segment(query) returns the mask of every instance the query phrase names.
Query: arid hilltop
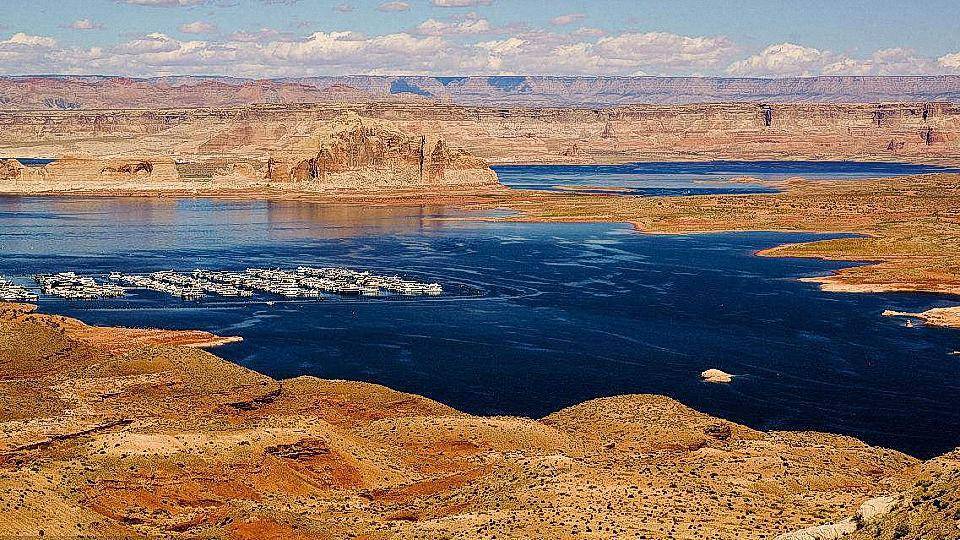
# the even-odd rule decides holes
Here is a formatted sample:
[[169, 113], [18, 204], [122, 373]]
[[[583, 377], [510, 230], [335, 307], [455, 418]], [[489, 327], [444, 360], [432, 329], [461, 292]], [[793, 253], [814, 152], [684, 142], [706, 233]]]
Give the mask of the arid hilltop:
[[699, 413], [665, 397], [635, 395], [590, 401], [539, 419], [471, 417], [430, 400], [373, 385], [302, 377], [278, 382], [183, 344], [212, 344], [212, 335], [91, 328], [71, 319], [31, 313], [28, 306], [6, 304], [0, 307], [0, 500], [0, 535], [48, 537], [146, 535], [167, 537], [320, 538], [766, 538], [813, 526], [851, 522], [858, 534], [903, 538], [951, 538], [957, 523], [947, 519], [955, 500], [935, 493], [955, 493], [960, 460], [950, 455], [923, 463], [897, 452], [869, 447], [851, 438], [815, 433], [761, 432]]

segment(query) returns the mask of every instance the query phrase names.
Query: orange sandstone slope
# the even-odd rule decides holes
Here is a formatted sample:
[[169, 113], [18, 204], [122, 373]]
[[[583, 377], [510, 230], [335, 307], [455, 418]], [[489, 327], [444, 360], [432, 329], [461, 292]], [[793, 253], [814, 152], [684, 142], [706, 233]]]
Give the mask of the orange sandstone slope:
[[593, 400], [539, 419], [469, 416], [427, 399], [370, 384], [302, 377], [278, 382], [193, 348], [164, 344], [167, 337], [182, 345], [183, 335], [158, 332], [120, 348], [108, 328], [101, 342], [79, 322], [7, 306], [0, 313], [0, 535], [92, 536], [153, 535], [166, 537], [291, 538], [768, 538], [800, 528], [842, 520], [862, 502], [895, 492], [922, 463], [898, 452], [870, 447], [851, 438], [817, 433], [761, 432], [705, 415], [662, 396], [636, 395]]

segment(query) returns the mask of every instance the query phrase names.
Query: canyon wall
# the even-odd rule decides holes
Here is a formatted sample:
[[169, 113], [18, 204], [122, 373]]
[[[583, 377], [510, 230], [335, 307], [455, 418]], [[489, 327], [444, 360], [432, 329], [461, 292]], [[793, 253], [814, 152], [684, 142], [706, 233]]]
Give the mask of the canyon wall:
[[463, 105], [600, 107], [634, 104], [679, 104], [713, 102], [767, 102], [772, 103], [831, 102], [960, 101], [960, 76], [861, 77], [855, 76], [764, 79], [756, 78], [480, 76], [460, 77], [392, 76], [343, 76], [272, 79], [246, 79], [226, 77], [174, 76], [139, 79], [101, 76], [0, 76], [0, 108], [15, 110], [49, 110], [194, 107], [217, 107], [262, 104], [328, 103], [367, 101], [407, 101], [453, 103]]
[[[341, 115], [323, 126], [319, 133], [301, 140], [296, 144], [283, 145], [279, 151], [272, 152], [267, 160], [266, 178], [275, 181], [315, 184], [319, 189], [372, 189], [481, 186], [496, 184], [496, 177], [483, 161], [461, 150], [451, 148], [441, 139], [424, 135], [411, 135], [386, 122], [364, 119], [351, 111]], [[208, 140], [204, 147], [210, 148]]]
[[[349, 105], [320, 104], [201, 109], [0, 112], [0, 157], [50, 157], [111, 154], [130, 156], [139, 153], [170, 155], [182, 170], [194, 167], [232, 168], [247, 162], [261, 163], [313, 136], [316, 127], [349, 113], [387, 124], [413, 137], [426, 137], [427, 153], [432, 153], [439, 138], [491, 163], [531, 162], [540, 163], [608, 163], [640, 161], [735, 159], [754, 160], [850, 160], [901, 161], [956, 164], [960, 158], [960, 106], [935, 101], [891, 104], [771, 104], [741, 103], [631, 106], [600, 109], [574, 108], [492, 108], [434, 104], [368, 103]], [[413, 148], [402, 151], [411, 159], [418, 154]], [[446, 162], [447, 171], [465, 166]]]
[[[8, 135], [13, 145], [28, 144], [11, 150], [9, 159], [0, 159], [0, 182], [7, 193], [72, 189], [194, 189], [200, 187], [221, 189], [274, 188], [307, 191], [374, 191], [491, 189], [497, 186], [496, 176], [483, 160], [449, 144], [437, 136], [405, 131], [390, 122], [361, 117], [353, 111], [343, 111], [331, 118], [291, 118], [278, 122], [262, 122], [224, 117], [219, 122], [209, 116], [187, 112], [174, 121], [161, 117], [144, 118], [129, 112], [111, 113], [109, 122], [91, 121], [83, 112], [58, 118], [31, 117], [41, 124], [12, 119]], [[38, 155], [52, 155], [53, 162], [33, 162], [23, 158]], [[37, 134], [32, 144], [25, 140], [30, 132]]]

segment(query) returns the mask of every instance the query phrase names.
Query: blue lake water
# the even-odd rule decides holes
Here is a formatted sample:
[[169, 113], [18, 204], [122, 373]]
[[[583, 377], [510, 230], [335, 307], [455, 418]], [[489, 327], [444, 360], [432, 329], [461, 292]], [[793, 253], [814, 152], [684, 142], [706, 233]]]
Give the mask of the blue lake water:
[[[831, 162], [794, 161], [709, 161], [705, 162], [646, 162], [612, 165], [553, 165], [545, 166], [503, 165], [494, 167], [501, 182], [513, 188], [547, 190], [567, 189], [579, 186], [578, 192], [600, 192], [604, 188], [621, 188], [623, 194], [645, 196], [674, 196], [774, 192], [776, 188], [762, 182], [783, 180], [793, 177], [812, 179], [837, 178], [851, 179], [884, 177], [941, 172], [960, 172], [960, 168], [904, 163]], [[760, 182], [741, 181], [746, 178], [755, 178]], [[734, 183], [730, 179], [742, 179]]]
[[[241, 268], [251, 266], [344, 265], [442, 282], [448, 293], [438, 298], [348, 298], [323, 301], [210, 300], [192, 304], [142, 290], [122, 299], [86, 302], [41, 298], [41, 310], [79, 317], [93, 324], [203, 329], [245, 340], [216, 350], [221, 356], [278, 378], [301, 375], [369, 381], [428, 396], [470, 413], [539, 416], [591, 398], [634, 392], [665, 394], [703, 411], [763, 429], [810, 429], [847, 434], [924, 457], [960, 446], [960, 356], [960, 331], [907, 325], [903, 320], [880, 316], [884, 309], [914, 311], [958, 303], [956, 299], [924, 294], [829, 294], [796, 278], [826, 273], [846, 263], [754, 257], [754, 251], [782, 243], [822, 238], [811, 234], [748, 233], [666, 236], [644, 236], [621, 224], [525, 224], [442, 220], [455, 213], [442, 207], [364, 208], [327, 207], [295, 202], [237, 202], [185, 199], [0, 198], [0, 274], [28, 283], [32, 273], [69, 270], [92, 273]], [[713, 366], [738, 375], [730, 386], [701, 383], [698, 373]]]

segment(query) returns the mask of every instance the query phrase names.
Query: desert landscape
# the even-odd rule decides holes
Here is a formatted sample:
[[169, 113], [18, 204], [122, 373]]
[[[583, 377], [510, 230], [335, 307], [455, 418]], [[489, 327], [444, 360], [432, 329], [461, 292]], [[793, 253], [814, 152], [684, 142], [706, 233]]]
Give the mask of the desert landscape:
[[[928, 37], [948, 34], [949, 13], [893, 21], [894, 10], [811, 6], [809, 14], [784, 5], [642, 7], [610, 0], [603, 14], [572, 5], [484, 0], [396, 2], [121, 0], [83, 9], [36, 0], [0, 24], [0, 256], [0, 536], [15, 538], [449, 539], [500, 538], [855, 540], [960, 540], [960, 425], [956, 416], [960, 315], [960, 56]], [[826, 44], [818, 48], [792, 43], [798, 34]]]
[[[957, 163], [960, 112], [945, 103], [863, 105], [791, 104], [776, 107], [731, 102], [727, 104], [596, 110], [576, 109], [491, 109], [405, 104], [376, 104], [252, 107], [233, 109], [183, 109], [158, 113], [132, 109], [89, 112], [7, 112], [2, 119], [0, 192], [11, 194], [152, 194], [308, 200], [341, 204], [407, 204], [411, 200], [453, 204], [473, 208], [510, 208], [521, 212], [519, 220], [628, 222], [646, 233], [678, 233], [743, 230], [775, 230], [856, 233], [864, 237], [778, 247], [760, 255], [881, 262], [848, 269], [821, 280], [824, 289], [851, 291], [920, 291], [958, 294], [960, 176], [950, 174], [852, 182], [788, 180], [776, 195], [650, 198], [544, 193], [504, 189], [488, 166], [506, 163], [607, 163], [667, 160], [861, 160]], [[51, 157], [48, 164], [25, 166], [16, 159]]]
[[[12, 534], [58, 536], [212, 536], [238, 538], [334, 538], [357, 537], [446, 538], [498, 536], [607, 538], [622, 535], [691, 538], [831, 538], [852, 534], [856, 538], [949, 537], [956, 534], [955, 506], [960, 456], [950, 454], [924, 462], [845, 437], [817, 433], [761, 432], [697, 412], [669, 398], [641, 394], [600, 399], [559, 411], [540, 420], [470, 416], [430, 400], [368, 384], [303, 377], [278, 382], [194, 348], [211, 344], [211, 336], [88, 327], [74, 320], [32, 313], [28, 306], [6, 304], [0, 316], [3, 361], [3, 528]], [[803, 533], [808, 527], [820, 527], [821, 533]]]
[[[668, 398], [646, 395], [598, 399], [537, 419], [469, 416], [431, 400], [367, 384], [302, 377], [276, 381], [186, 346], [216, 345], [213, 335], [89, 327], [75, 320], [33, 313], [28, 306], [8, 305], [3, 310], [4, 531], [15, 534], [272, 537], [562, 537], [799, 538], [921, 538], [956, 535], [955, 498], [960, 475], [960, 458], [951, 453], [925, 462], [845, 437], [818, 433], [762, 432], [700, 413]], [[954, 112], [942, 104], [862, 105], [786, 105], [773, 109], [776, 120], [764, 125], [764, 107], [743, 104], [587, 110], [508, 110], [401, 104], [216, 109], [4, 112], [2, 192], [10, 194], [257, 198], [388, 206], [421, 199], [475, 209], [508, 208], [518, 213], [501, 219], [529, 221], [628, 222], [644, 233], [770, 230], [858, 233], [853, 237], [776, 247], [758, 255], [871, 261], [817, 280], [825, 290], [854, 292], [913, 291], [960, 294], [959, 175], [945, 174], [857, 181], [788, 179], [775, 194], [649, 197], [515, 190], [500, 185], [488, 163], [519, 162], [639, 161], [646, 159], [913, 159], [934, 163], [955, 161]], [[911, 315], [932, 324], [957, 326], [956, 307]], [[16, 157], [48, 157], [51, 162], [24, 166]]]

